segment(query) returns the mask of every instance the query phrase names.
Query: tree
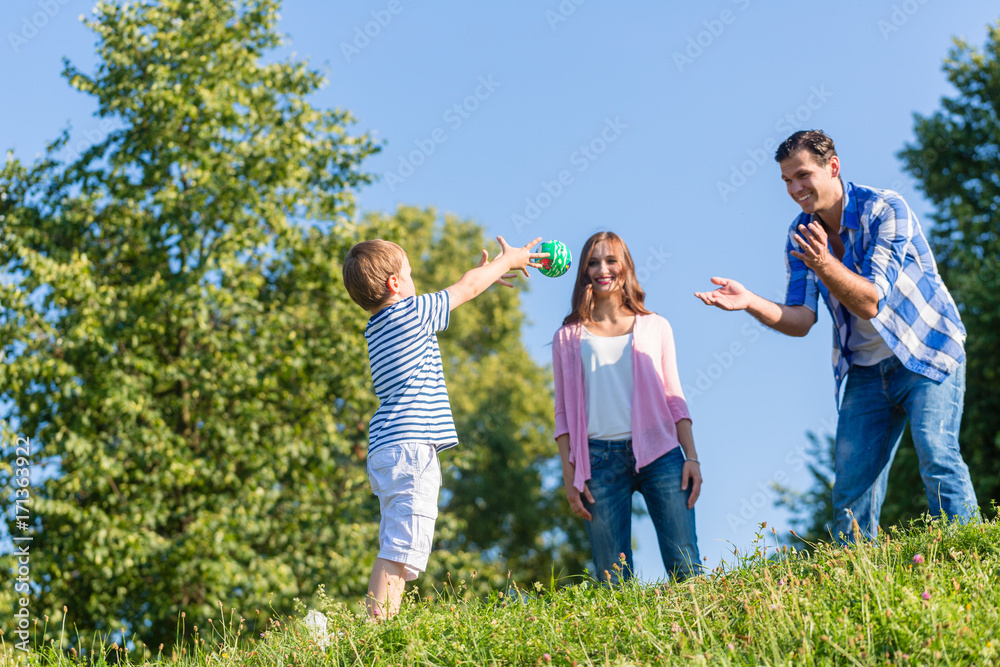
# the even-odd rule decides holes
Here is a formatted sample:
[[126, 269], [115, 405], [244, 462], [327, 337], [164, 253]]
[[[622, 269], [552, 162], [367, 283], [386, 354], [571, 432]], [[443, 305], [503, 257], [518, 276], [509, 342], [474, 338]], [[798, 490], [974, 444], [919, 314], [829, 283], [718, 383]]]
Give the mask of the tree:
[[[941, 109], [928, 116], [914, 115], [915, 140], [898, 153], [906, 170], [916, 179], [919, 187], [936, 208], [930, 240], [943, 278], [958, 305], [968, 333], [965, 407], [960, 442], [982, 508], [989, 508], [991, 500], [1000, 499], [1000, 395], [995, 391], [1000, 381], [1000, 177], [996, 168], [1000, 160], [1000, 22], [990, 27], [986, 45], [982, 50], [957, 39], [942, 68], [959, 94], [941, 99]], [[894, 478], [886, 504], [892, 519], [904, 518], [914, 484], [922, 489], [913, 452], [898, 467], [905, 464], [912, 482]]]
[[338, 262], [346, 243], [339, 228], [352, 212], [352, 190], [370, 180], [358, 167], [376, 148], [367, 135], [349, 135], [350, 114], [313, 109], [305, 99], [322, 84], [322, 75], [293, 60], [263, 64], [262, 55], [278, 46], [276, 1], [229, 2], [166, 0], [99, 4], [89, 25], [98, 35], [99, 66], [90, 76], [65, 63], [68, 82], [95, 100], [99, 116], [113, 120], [118, 128], [67, 165], [58, 161], [69, 134], [50, 145], [46, 157], [29, 168], [9, 156], [0, 177], [6, 203], [0, 266], [9, 279], [0, 288], [5, 363], [0, 380], [6, 400], [5, 430], [33, 438], [35, 471], [45, 462], [55, 470], [32, 487], [32, 605], [58, 621], [65, 603], [79, 629], [106, 632], [126, 626], [153, 645], [173, 639], [179, 610], [201, 619], [236, 601], [265, 610], [271, 593], [281, 607], [336, 572], [341, 590], [358, 590], [366, 576], [357, 567], [373, 535], [358, 462], [364, 443], [362, 416], [370, 406], [353, 305], [342, 292]]
[[[151, 646], [173, 641], [180, 612], [204, 628], [223, 603], [259, 627], [270, 611], [291, 612], [293, 597], [310, 598], [320, 583], [339, 599], [362, 598], [377, 542], [378, 508], [364, 474], [368, 421], [376, 406], [362, 334], [367, 318], [343, 290], [340, 261], [354, 240], [379, 228], [397, 233], [414, 248], [415, 272], [437, 289], [475, 263], [483, 231], [471, 221], [448, 220], [441, 228], [432, 212], [411, 210], [354, 224], [352, 192], [369, 181], [360, 164], [378, 148], [366, 134], [351, 135], [349, 113], [314, 109], [306, 100], [323, 82], [320, 74], [299, 61], [263, 62], [279, 43], [276, 0], [102, 2], [88, 25], [98, 34], [99, 66], [90, 76], [65, 63], [68, 82], [96, 100], [99, 114], [118, 128], [67, 164], [60, 161], [69, 132], [50, 145], [44, 158], [27, 167], [10, 154], [0, 173], [0, 339], [6, 363], [0, 366], [0, 414], [6, 447], [0, 483], [10, 484], [15, 435], [32, 438], [30, 611], [61, 624], [64, 604], [85, 642], [93, 631], [117, 636], [119, 628]], [[572, 567], [579, 526], [547, 543], [545, 530], [566, 523], [538, 488], [542, 459], [553, 452], [547, 375], [522, 349], [517, 291], [486, 295], [459, 315], [444, 342], [459, 427], [469, 444], [446, 462], [456, 483], [450, 512], [443, 512], [431, 578], [458, 567], [483, 568], [496, 586], [503, 583], [505, 557], [535, 578], [564, 550]], [[13, 608], [13, 591], [5, 587], [0, 604]], [[0, 506], [10, 516], [14, 497], [4, 494]], [[480, 499], [493, 514], [488, 521], [476, 510]]]

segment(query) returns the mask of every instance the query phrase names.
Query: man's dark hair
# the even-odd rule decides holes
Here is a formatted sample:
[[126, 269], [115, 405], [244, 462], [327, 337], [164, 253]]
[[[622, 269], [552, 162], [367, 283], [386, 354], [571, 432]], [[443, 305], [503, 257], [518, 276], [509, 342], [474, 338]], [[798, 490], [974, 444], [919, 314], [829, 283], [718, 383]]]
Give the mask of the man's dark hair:
[[774, 158], [779, 163], [793, 156], [800, 151], [805, 150], [812, 154], [819, 166], [826, 166], [831, 158], [837, 155], [833, 140], [821, 130], [805, 130], [795, 132], [780, 144], [776, 151]]

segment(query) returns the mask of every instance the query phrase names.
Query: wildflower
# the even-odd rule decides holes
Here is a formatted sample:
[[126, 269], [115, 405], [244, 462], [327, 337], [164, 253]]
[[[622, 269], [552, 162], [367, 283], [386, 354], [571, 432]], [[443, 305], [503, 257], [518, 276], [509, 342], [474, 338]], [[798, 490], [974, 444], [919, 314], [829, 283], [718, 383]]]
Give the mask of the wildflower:
[[681, 629], [678, 623], [674, 622], [673, 622], [671, 626], [671, 630], [674, 634], [679, 633]]
[[542, 655], [542, 659], [546, 662], [550, 662], [551, 660], [551, 656], [549, 653], [545, 653]]
[[733, 643], [726, 644], [729, 651], [734, 651], [735, 649], [735, 647]]
[[620, 552], [618, 558], [620, 562], [625, 562], [626, 560], [626, 554], [625, 556], [624, 552]]
[[778, 586], [781, 587], [786, 585], [786, 581], [782, 578], [778, 580]]
[[925, 561], [924, 557], [923, 555], [918, 553], [918, 554], [914, 555], [913, 558], [913, 563], [918, 565], [924, 563]]
[[931, 593], [925, 590], [922, 594], [922, 598], [925, 600], [929, 600], [931, 597]]

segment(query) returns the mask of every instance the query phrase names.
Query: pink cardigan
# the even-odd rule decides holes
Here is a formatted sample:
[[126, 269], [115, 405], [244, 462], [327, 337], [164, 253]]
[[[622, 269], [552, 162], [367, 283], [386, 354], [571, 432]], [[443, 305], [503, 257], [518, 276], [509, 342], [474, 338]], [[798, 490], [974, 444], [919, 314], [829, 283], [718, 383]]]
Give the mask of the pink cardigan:
[[[671, 326], [665, 318], [655, 314], [637, 315], [633, 331], [632, 353], [633, 375], [632, 419], [632, 444], [638, 470], [679, 445], [675, 423], [682, 419], [691, 419], [678, 375], [674, 342]], [[568, 433], [570, 437], [569, 461], [575, 465], [574, 486], [582, 492], [584, 483], [591, 478], [581, 351], [582, 324], [575, 323], [560, 327], [553, 339], [553, 367], [555, 383], [555, 437]]]

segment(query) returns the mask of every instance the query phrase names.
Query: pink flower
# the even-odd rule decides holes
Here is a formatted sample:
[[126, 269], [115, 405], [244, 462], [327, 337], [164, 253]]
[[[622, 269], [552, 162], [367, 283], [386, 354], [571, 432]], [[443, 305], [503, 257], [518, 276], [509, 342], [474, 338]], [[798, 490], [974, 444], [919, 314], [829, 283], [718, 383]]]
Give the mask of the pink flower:
[[626, 555], [623, 553], [625, 552], [621, 552], [618, 557], [619, 561], [621, 562], [625, 562], [626, 560]]
[[922, 598], [925, 600], [929, 600], [931, 597], [931, 593], [925, 590], [922, 594]]
[[551, 660], [551, 656], [549, 653], [545, 653], [541, 656], [545, 662], [550, 662]]
[[735, 649], [735, 647], [733, 643], [726, 644], [729, 651], [734, 651]]
[[917, 554], [913, 556], [913, 563], [918, 565], [924, 563], [925, 560], [922, 554]]
[[671, 627], [671, 631], [674, 633], [678, 633], [681, 629], [679, 625], [675, 622], [673, 622]]

